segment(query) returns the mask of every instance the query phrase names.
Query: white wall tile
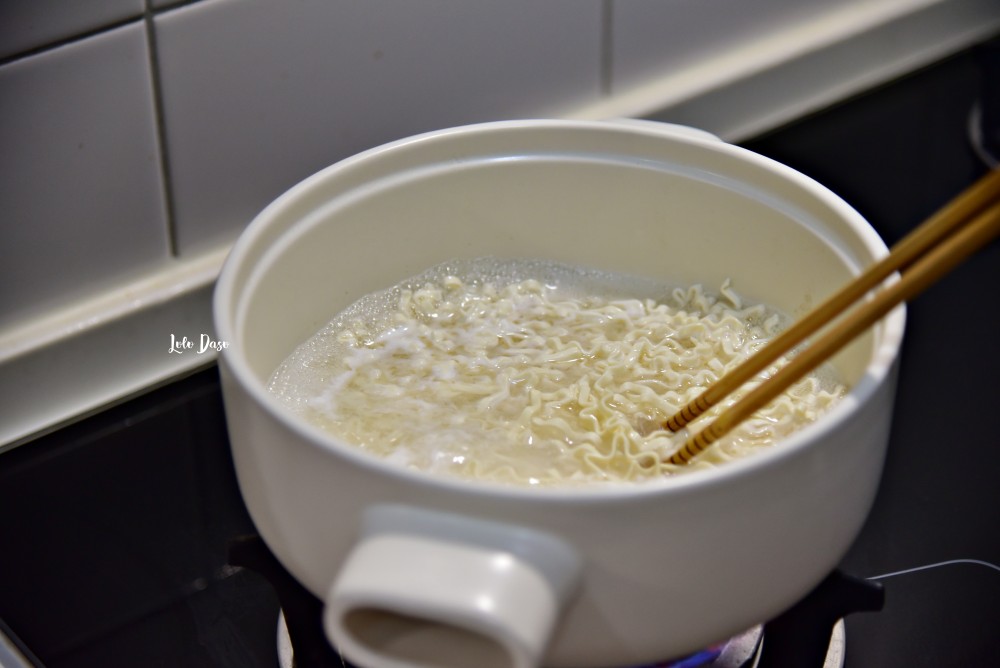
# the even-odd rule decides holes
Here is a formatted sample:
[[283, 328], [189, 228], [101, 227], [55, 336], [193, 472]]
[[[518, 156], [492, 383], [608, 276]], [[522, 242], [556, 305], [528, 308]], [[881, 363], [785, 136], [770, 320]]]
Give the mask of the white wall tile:
[[0, 227], [0, 326], [82, 296], [150, 263], [165, 262], [168, 248], [145, 32], [140, 22], [0, 66]]
[[613, 93], [623, 91], [652, 77], [680, 69], [739, 41], [779, 33], [782, 28], [819, 15], [832, 8], [863, 2], [891, 2], [896, 0], [612, 0], [612, 65], [611, 88]]
[[310, 173], [364, 148], [421, 131], [492, 119], [551, 115], [568, 106], [593, 101], [599, 96], [601, 6], [599, 0], [512, 1], [497, 3], [373, 0], [308, 0], [292, 4], [281, 0], [205, 0], [155, 17], [178, 240], [181, 251], [232, 239], [267, 202]]
[[143, 0], [0, 0], [0, 57], [5, 57], [55, 41], [100, 28], [109, 24], [141, 15], [144, 9]]

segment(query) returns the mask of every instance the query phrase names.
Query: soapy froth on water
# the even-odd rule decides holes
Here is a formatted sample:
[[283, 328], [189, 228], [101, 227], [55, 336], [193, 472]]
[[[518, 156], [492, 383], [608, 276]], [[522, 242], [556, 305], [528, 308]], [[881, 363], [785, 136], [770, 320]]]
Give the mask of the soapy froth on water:
[[[815, 419], [846, 391], [828, 368], [808, 376], [684, 468], [663, 462], [685, 440], [686, 431], [674, 435], [658, 428], [663, 420], [769, 341], [788, 321], [783, 315], [763, 305], [746, 305], [727, 282], [713, 295], [699, 286], [680, 288], [642, 277], [608, 273], [548, 262], [481, 258], [443, 264], [353, 304], [292, 353], [274, 373], [268, 388], [294, 412], [343, 441], [399, 464], [427, 471], [516, 484], [547, 485], [638, 481], [714, 465], [754, 453]], [[692, 430], [737, 400], [782, 365], [782, 360], [692, 425]]]

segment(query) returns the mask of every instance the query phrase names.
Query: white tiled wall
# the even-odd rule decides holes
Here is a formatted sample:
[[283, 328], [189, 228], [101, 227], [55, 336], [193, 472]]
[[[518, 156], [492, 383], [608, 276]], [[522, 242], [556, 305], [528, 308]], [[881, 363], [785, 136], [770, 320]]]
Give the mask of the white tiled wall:
[[591, 102], [599, 96], [600, 0], [509, 0], [499, 3], [308, 0], [304, 2], [216, 0], [191, 5], [156, 16], [155, 22], [178, 247], [183, 252], [229, 240], [260, 208], [295, 182], [322, 167], [365, 148], [422, 131], [483, 120], [555, 114], [568, 106]]
[[619, 0], [613, 4], [612, 77], [613, 89], [622, 90], [656, 75], [667, 62], [676, 67], [694, 64], [732, 44], [761, 35], [780, 33], [783, 28], [797, 25], [830, 11], [852, 5], [893, 4], [892, 0]]
[[0, 58], [9, 56], [64, 39], [104, 28], [117, 22], [134, 18], [143, 12], [143, 0], [1, 0], [0, 5]]
[[[854, 5], [949, 4], [928, 0], [508, 0], [489, 4], [440, 0], [93, 0], [1, 0], [0, 5], [0, 268], [0, 330], [162, 263], [230, 243], [257, 211], [290, 185], [329, 163], [368, 147], [419, 131], [491, 119], [558, 115], [596, 102], [665, 72], [681, 70], [734, 45]], [[952, 0], [952, 4], [972, 5], [977, 0]]]
[[501, 3], [377, 0], [203, 0], [196, 2], [106, 0], [82, 2], [3, 0], [0, 4], [0, 46], [8, 55], [0, 61], [0, 331], [126, 279], [134, 272], [228, 243], [270, 199], [317, 169], [364, 148], [419, 131], [489, 119], [558, 114], [562, 109], [596, 100], [600, 93], [602, 0], [512, 0]]
[[134, 22], [5, 64], [0, 71], [0, 329], [74, 299], [167, 260], [169, 249], [146, 33], [141, 22]]
[[550, 116], [576, 118], [642, 115], [699, 126], [729, 138], [771, 126], [960, 49], [1000, 30], [1000, 2], [989, 0], [511, 0], [478, 3], [458, 0], [0, 0], [0, 447], [197, 365], [164, 353], [173, 330], [197, 334], [211, 329], [210, 289], [229, 244], [268, 201], [317, 169], [376, 144], [418, 132], [491, 119]]

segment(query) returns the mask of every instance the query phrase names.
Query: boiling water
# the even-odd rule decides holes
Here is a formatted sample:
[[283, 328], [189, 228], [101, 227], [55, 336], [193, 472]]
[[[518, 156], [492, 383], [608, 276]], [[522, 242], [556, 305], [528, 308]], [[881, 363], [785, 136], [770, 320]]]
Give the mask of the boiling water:
[[[816, 418], [845, 391], [827, 369], [807, 377], [684, 468], [662, 461], [682, 444], [688, 433], [671, 434], [656, 428], [663, 420], [769, 341], [788, 321], [783, 315], [763, 305], [747, 305], [727, 283], [714, 295], [697, 286], [680, 288], [649, 279], [536, 261], [480, 259], [445, 264], [354, 303], [291, 354], [274, 373], [268, 388], [293, 411], [343, 441], [400, 464], [422, 470], [511, 483], [539, 485], [637, 481], [718, 464], [756, 452]], [[717, 414], [771, 374], [783, 360], [706, 415]]]

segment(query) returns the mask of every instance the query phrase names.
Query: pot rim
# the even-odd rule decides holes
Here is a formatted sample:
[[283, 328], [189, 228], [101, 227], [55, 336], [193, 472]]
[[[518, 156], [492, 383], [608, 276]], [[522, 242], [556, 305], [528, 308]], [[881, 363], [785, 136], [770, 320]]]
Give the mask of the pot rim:
[[[562, 502], [605, 502], [646, 496], [680, 494], [692, 489], [727, 484], [730, 480], [764, 472], [816, 444], [820, 436], [838, 428], [857, 412], [886, 380], [899, 356], [906, 322], [906, 306], [901, 304], [877, 323], [877, 341], [861, 379], [835, 405], [814, 422], [796, 431], [767, 450], [714, 467], [639, 482], [605, 482], [541, 486], [518, 485], [461, 478], [405, 468], [345, 443], [287, 411], [256, 377], [238, 348], [231, 345], [219, 352], [219, 360], [233, 375], [239, 384], [266, 413], [312, 446], [349, 460], [352, 464], [415, 485], [440, 488], [485, 497]], [[215, 327], [220, 340], [235, 341], [236, 304], [241, 291], [235, 277], [261, 236], [284, 212], [315, 187], [381, 155], [394, 152], [417, 143], [484, 132], [509, 132], [523, 129], [550, 128], [609, 131], [651, 136], [662, 140], [667, 133], [673, 141], [700, 145], [765, 168], [811, 193], [848, 222], [858, 239], [877, 261], [889, 252], [884, 242], [861, 215], [837, 195], [813, 179], [781, 163], [738, 146], [725, 143], [700, 130], [648, 121], [622, 123], [603, 121], [569, 121], [554, 119], [530, 119], [479, 123], [431, 131], [382, 144], [336, 162], [295, 184], [261, 211], [235, 242], [222, 268], [213, 297]]]

